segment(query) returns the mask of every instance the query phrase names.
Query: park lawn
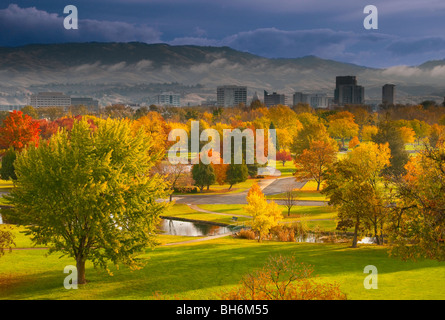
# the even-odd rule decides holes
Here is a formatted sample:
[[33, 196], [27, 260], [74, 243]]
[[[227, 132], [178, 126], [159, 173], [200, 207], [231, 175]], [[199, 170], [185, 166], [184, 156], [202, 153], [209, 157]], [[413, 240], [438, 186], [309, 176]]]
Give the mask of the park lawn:
[[229, 190], [230, 186], [229, 184], [225, 184], [221, 185], [218, 184], [210, 185], [209, 191], [205, 186], [202, 193], [200, 192], [198, 187], [197, 186], [198, 191], [197, 193], [187, 192], [184, 193], [174, 192], [173, 195], [199, 195], [210, 194], [214, 195], [221, 194], [230, 194], [239, 193], [248, 190], [254, 184], [259, 182], [259, 179], [250, 179], [250, 178], [245, 181], [234, 185], [233, 185], [231, 189]]
[[[320, 191], [317, 191], [317, 182], [314, 180], [310, 180], [306, 182], [302, 188], [293, 191], [294, 195], [296, 196], [296, 200], [307, 201], [326, 201], [330, 200], [325, 195], [320, 193]], [[286, 200], [286, 193], [281, 193], [279, 194], [275, 194], [266, 196], [267, 199], [276, 200]], [[323, 188], [323, 182], [320, 186], [320, 190], [324, 189]]]
[[[279, 205], [279, 206], [283, 213], [283, 219], [307, 219], [305, 220], [314, 219], [334, 219], [337, 214], [332, 208], [325, 206], [293, 206], [291, 209], [290, 215], [288, 218], [287, 212], [287, 208], [283, 205]], [[248, 215], [243, 209], [245, 205], [237, 204], [209, 205], [199, 205], [198, 207], [206, 210], [221, 213], [227, 213], [237, 215]]]
[[284, 167], [282, 161], [271, 161], [270, 165], [272, 166], [276, 166], [274, 167], [281, 172], [281, 177], [286, 177], [293, 176], [296, 170], [295, 165], [293, 161], [286, 161], [284, 165]]
[[[291, 208], [290, 216], [288, 216], [286, 207], [282, 205], [279, 205], [283, 215], [283, 222], [287, 223], [301, 221], [306, 221], [307, 225], [311, 230], [316, 230], [330, 232], [335, 231], [336, 227], [336, 220], [337, 212], [331, 208], [326, 206], [295, 206]], [[227, 204], [225, 205], [199, 205], [200, 208], [210, 211], [222, 213], [227, 213], [235, 215], [247, 215], [243, 208], [246, 205], [232, 204]], [[238, 221], [244, 221], [241, 217]]]
[[[204, 221], [218, 223], [229, 224], [233, 224], [232, 216], [221, 215], [217, 214], [205, 213], [196, 211], [184, 204], [175, 204], [175, 205], [167, 209], [163, 215], [164, 216], [180, 218], [192, 220]], [[238, 222], [246, 221], [251, 219], [242, 217], [238, 217]]]
[[[68, 257], [59, 258], [58, 254], [46, 256], [47, 250], [17, 250], [0, 257], [0, 299], [150, 299], [157, 292], [162, 294], [160, 298], [175, 299], [217, 299], [219, 291], [234, 288], [246, 273], [262, 266], [271, 255], [294, 255], [297, 261], [312, 265], [319, 281], [335, 282], [339, 283], [341, 290], [347, 294], [348, 299], [445, 299], [444, 280], [445, 263], [428, 260], [409, 262], [389, 258], [385, 248], [372, 245], [363, 245], [356, 249], [349, 248], [349, 244], [315, 244], [266, 241], [259, 243], [254, 240], [243, 240], [226, 237], [209, 241], [169, 246], [161, 246], [147, 252], [139, 257], [147, 263], [142, 269], [133, 271], [123, 265], [118, 270], [113, 266], [109, 266], [113, 276], [104, 271], [95, 270], [90, 262], [87, 263], [86, 275], [88, 283], [77, 290], [66, 290], [63, 286], [64, 278], [68, 275], [63, 273], [65, 266], [74, 264], [74, 260]], [[363, 269], [368, 265], [374, 265], [378, 271], [378, 290], [365, 290], [363, 283], [366, 276]]]
[[[10, 231], [14, 237], [14, 244], [15, 244], [12, 248], [22, 249], [25, 248], [44, 248], [44, 245], [35, 245], [29, 236], [25, 235], [26, 227], [22, 226], [8, 225], [0, 225], [0, 230], [6, 231]], [[182, 236], [168, 235], [160, 234], [158, 239], [161, 244], [173, 243], [175, 242], [186, 241], [192, 239], [198, 239], [202, 237], [192, 237]]]

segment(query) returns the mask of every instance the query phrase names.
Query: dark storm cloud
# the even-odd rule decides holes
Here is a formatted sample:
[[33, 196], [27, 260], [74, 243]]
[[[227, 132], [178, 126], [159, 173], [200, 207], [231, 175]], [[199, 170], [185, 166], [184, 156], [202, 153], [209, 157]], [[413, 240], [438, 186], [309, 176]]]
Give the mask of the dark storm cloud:
[[379, 0], [371, 1], [379, 10], [379, 30], [367, 30], [363, 29], [364, 7], [371, 3], [354, 0], [333, 1], [329, 0], [126, 0], [77, 0], [72, 2], [79, 8], [79, 30], [64, 30], [63, 25], [63, 7], [69, 3], [47, 0], [32, 1], [16, 0], [16, 4], [0, 5], [0, 46], [13, 46], [31, 43], [52, 43], [76, 41], [140, 41], [150, 43], [189, 44], [219, 46], [227, 45], [236, 49], [267, 57], [281, 57], [292, 58], [310, 55], [370, 66], [381, 67], [397, 64], [417, 65], [428, 59], [443, 59], [445, 50], [444, 29], [445, 0]]
[[77, 41], [134, 41], [155, 42], [159, 41], [160, 33], [153, 28], [145, 25], [135, 25], [124, 22], [116, 21], [101, 21], [89, 19], [79, 19], [79, 30], [66, 30], [63, 25], [63, 21], [65, 16], [47, 12], [43, 10], [39, 10], [34, 7], [26, 8], [21, 8], [14, 4], [10, 4], [6, 9], [0, 10], [0, 41], [1, 45], [14, 46], [32, 43], [51, 43]]

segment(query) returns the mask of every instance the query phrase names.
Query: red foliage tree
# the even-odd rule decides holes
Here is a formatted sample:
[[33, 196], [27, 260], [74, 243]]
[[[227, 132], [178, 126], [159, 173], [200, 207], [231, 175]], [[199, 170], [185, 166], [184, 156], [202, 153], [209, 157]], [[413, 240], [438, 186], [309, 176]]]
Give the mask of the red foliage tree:
[[278, 161], [282, 161], [284, 167], [286, 161], [291, 161], [292, 159], [290, 152], [285, 150], [280, 150], [280, 151], [276, 153], [276, 160]]
[[3, 124], [0, 128], [0, 148], [5, 149], [12, 147], [17, 151], [21, 151], [24, 147], [30, 143], [34, 143], [37, 147], [39, 140], [40, 126], [38, 122], [33, 120], [31, 117], [19, 111], [13, 110], [5, 120], [3, 120]]

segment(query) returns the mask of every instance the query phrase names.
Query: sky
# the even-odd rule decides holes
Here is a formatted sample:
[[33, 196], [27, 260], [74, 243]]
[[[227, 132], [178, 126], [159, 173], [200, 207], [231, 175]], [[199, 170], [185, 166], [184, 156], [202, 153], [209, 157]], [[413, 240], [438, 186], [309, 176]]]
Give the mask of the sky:
[[[445, 0], [292, 0], [100, 0], [17, 0], [10, 2], [3, 0], [0, 4], [0, 46], [19, 46], [38, 43], [97, 42], [123, 42], [138, 41], [148, 43], [166, 43], [172, 45], [228, 46], [238, 50], [270, 58], [296, 58], [309, 55], [376, 68], [384, 68], [394, 66], [415, 66], [429, 60], [445, 60]], [[66, 16], [63, 12], [66, 5], [75, 5], [78, 11], [78, 30], [65, 30], [63, 22]], [[364, 21], [368, 14], [363, 11], [367, 5], [374, 5], [378, 11], [378, 29], [365, 29]]]

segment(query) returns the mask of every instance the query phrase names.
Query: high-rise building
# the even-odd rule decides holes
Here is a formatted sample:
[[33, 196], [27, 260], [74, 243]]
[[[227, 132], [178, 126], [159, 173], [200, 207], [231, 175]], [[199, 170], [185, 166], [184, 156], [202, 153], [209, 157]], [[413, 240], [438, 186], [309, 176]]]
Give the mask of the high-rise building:
[[293, 105], [297, 105], [299, 103], [306, 103], [310, 105], [311, 107], [316, 108], [328, 108], [329, 106], [329, 97], [325, 94], [323, 93], [305, 94], [301, 92], [295, 92], [293, 96]]
[[37, 94], [33, 94], [30, 98], [30, 105], [34, 107], [69, 107], [71, 104], [71, 97], [64, 94], [60, 92], [41, 92]]
[[339, 105], [354, 104], [364, 104], [364, 87], [357, 85], [357, 80], [355, 76], [336, 76], [336, 88], [334, 92], [334, 103]]
[[281, 104], [281, 105], [285, 105], [286, 101], [285, 95], [283, 94], [279, 94], [275, 92], [274, 92], [271, 94], [266, 91], [264, 91], [264, 104], [268, 107]]
[[382, 104], [385, 105], [394, 105], [395, 103], [395, 85], [391, 84], [385, 84], [382, 88]]
[[217, 105], [223, 107], [229, 107], [236, 106], [242, 103], [245, 104], [247, 103], [247, 87], [244, 86], [227, 85], [223, 86], [217, 86]]
[[180, 94], [176, 94], [171, 92], [163, 92], [155, 97], [154, 105], [155, 104], [161, 106], [172, 106], [179, 107], [181, 106], [180, 101]]

